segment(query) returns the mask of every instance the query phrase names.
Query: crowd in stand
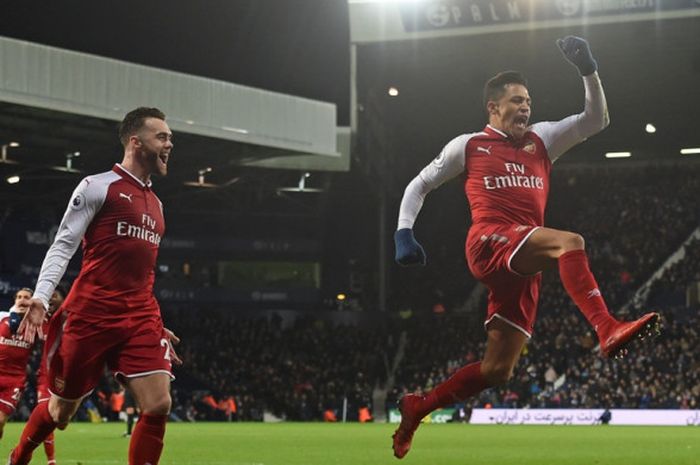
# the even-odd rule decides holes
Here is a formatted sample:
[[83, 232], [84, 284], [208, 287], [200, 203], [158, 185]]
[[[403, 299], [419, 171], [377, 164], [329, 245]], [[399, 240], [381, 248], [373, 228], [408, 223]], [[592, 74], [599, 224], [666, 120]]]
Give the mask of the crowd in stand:
[[[428, 239], [427, 252], [439, 265], [423, 276], [420, 270], [407, 270], [411, 277], [403, 286], [404, 300], [396, 300], [395, 311], [371, 325], [336, 324], [316, 315], [287, 320], [269, 313], [262, 317], [242, 317], [234, 311], [164, 309], [165, 323], [183, 339], [179, 351], [186, 364], [175, 372], [173, 415], [179, 420], [262, 420], [264, 415], [298, 421], [338, 418], [345, 403], [350, 420], [356, 418], [361, 407], [371, 407], [374, 386], [391, 388], [386, 405], [391, 408], [403, 392], [429, 390], [461, 366], [481, 358], [486, 335], [482, 325], [485, 302], [478, 306], [480, 312], [461, 312], [451, 290], [456, 279], [442, 279], [440, 273], [458, 266], [465, 268], [460, 240], [443, 240], [449, 247], [432, 248]], [[473, 406], [520, 407], [700, 408], [700, 351], [698, 345], [700, 313], [696, 305], [662, 308], [663, 334], [652, 343], [644, 343], [622, 361], [601, 359], [596, 349], [597, 338], [563, 290], [556, 271], [545, 273], [534, 337], [528, 342], [512, 382], [501, 388], [488, 390], [468, 403]], [[700, 223], [700, 177], [697, 168], [657, 167], [626, 171], [619, 169], [589, 174], [563, 171], [554, 177], [547, 226], [579, 232], [584, 236], [592, 268], [610, 308], [615, 313]], [[674, 265], [652, 289], [651, 301], [669, 303], [656, 297], [681, 292], [700, 279], [700, 241], [691, 242], [684, 259]], [[118, 388], [106, 378], [89, 402], [103, 416], [109, 416], [109, 398]], [[442, 228], [433, 235], [465, 234], [466, 229], [450, 231]], [[30, 387], [25, 403], [33, 403]], [[402, 332], [405, 336], [405, 346], [399, 343]], [[475, 282], [467, 279], [468, 290]]]
[[[567, 315], [557, 312], [540, 316], [535, 336], [527, 345], [512, 381], [502, 388], [488, 390], [469, 403], [473, 406], [551, 408], [700, 408], [700, 351], [694, 342], [700, 335], [698, 309], [668, 309], [663, 312], [663, 333], [652, 342], [640, 341], [625, 360], [602, 359], [596, 350], [597, 340], [583, 319], [576, 314]], [[391, 398], [395, 401], [403, 392], [428, 390], [451, 374], [458, 366], [474, 361], [483, 350], [483, 336], [474, 335], [473, 326], [464, 317], [436, 315], [430, 317], [433, 321], [416, 321], [410, 331], [412, 337], [420, 338], [423, 342], [419, 347], [429, 348], [433, 359], [432, 365], [426, 358], [417, 355], [406, 365]], [[428, 327], [441, 328], [441, 331], [431, 332]]]
[[[372, 407], [372, 388], [386, 380], [386, 371], [397, 351], [396, 331], [348, 326], [331, 327], [318, 320], [303, 318], [284, 328], [276, 318], [243, 319], [222, 315], [213, 320], [199, 318], [195, 315], [167, 315], [179, 321], [177, 330], [183, 337], [182, 354], [188, 364], [175, 372], [178, 378], [174, 384], [174, 419], [189, 421], [210, 420], [261, 421], [265, 412], [271, 417], [296, 421], [322, 420], [329, 411], [339, 420], [345, 400], [349, 420], [357, 419], [360, 407]], [[597, 342], [586, 322], [576, 313], [550, 312], [540, 315], [535, 335], [527, 345], [512, 381], [502, 388], [487, 390], [468, 404], [475, 407], [588, 408], [700, 408], [700, 353], [695, 342], [700, 337], [698, 310], [684, 308], [664, 311], [663, 334], [653, 342], [643, 342], [623, 361], [602, 359], [596, 349]], [[415, 314], [406, 320], [395, 315], [391, 320], [395, 330], [406, 332], [408, 341], [386, 406], [392, 409], [401, 393], [428, 391], [460, 366], [478, 359], [483, 352], [485, 336], [480, 321], [474, 314], [448, 313]], [[78, 418], [90, 419], [89, 408], [96, 409], [101, 417], [111, 417], [110, 394], [119, 388], [105, 379]], [[30, 393], [26, 398], [28, 405], [32, 398]]]
[[700, 262], [700, 239], [694, 239], [689, 242], [685, 249], [685, 255], [683, 259], [673, 264], [664, 274], [663, 279], [655, 282], [650, 291], [649, 302], [662, 304], [667, 303], [683, 303], [689, 300], [698, 300], [698, 293], [700, 293], [700, 268], [698, 265]]
[[[554, 176], [547, 218], [547, 226], [579, 232], [584, 236], [591, 265], [610, 308], [618, 308], [629, 301], [632, 292], [642, 285], [670, 254], [674, 252], [696, 227], [700, 226], [700, 169], [692, 165], [687, 167], [658, 166], [625, 170], [619, 168], [604, 172], [595, 172], [588, 175], [560, 173]], [[544, 298], [544, 304], [550, 303]]]
[[173, 330], [183, 335], [182, 355], [187, 361], [186, 371], [193, 381], [207, 387], [219, 396], [225, 393], [235, 393], [240, 418], [246, 420], [260, 420], [265, 410], [278, 418], [301, 421], [320, 419], [326, 410], [341, 411], [345, 398], [351, 415], [357, 415], [358, 408], [371, 404], [371, 392], [375, 381], [382, 376], [387, 346], [381, 327], [372, 330], [346, 325], [333, 326], [324, 321], [311, 318], [299, 318], [285, 326], [279, 317], [248, 319], [233, 318], [228, 312], [213, 313], [178, 312], [166, 315]]

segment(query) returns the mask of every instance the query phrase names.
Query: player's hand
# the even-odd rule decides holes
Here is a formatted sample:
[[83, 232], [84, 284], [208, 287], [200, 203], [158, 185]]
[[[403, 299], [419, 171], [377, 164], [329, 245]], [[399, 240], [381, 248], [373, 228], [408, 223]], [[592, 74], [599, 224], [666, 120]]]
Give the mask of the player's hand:
[[168, 341], [170, 348], [170, 353], [171, 361], [176, 365], [182, 365], [183, 363], [182, 359], [178, 356], [174, 348], [174, 346], [180, 343], [180, 339], [170, 330], [166, 328], [164, 328]]
[[597, 62], [593, 57], [588, 43], [585, 39], [574, 36], [568, 36], [562, 39], [557, 39], [557, 45], [562, 52], [565, 58], [571, 63], [578, 68], [581, 76], [587, 76], [594, 73], [597, 69]]
[[17, 331], [26, 342], [33, 344], [35, 340], [35, 336], [38, 335], [40, 339], [44, 340], [43, 327], [44, 322], [47, 321], [46, 314], [46, 309], [42, 301], [37, 298], [32, 298], [30, 301], [30, 308], [25, 314], [23, 319]]
[[395, 261], [399, 264], [404, 266], [415, 265], [426, 265], [426, 255], [423, 248], [416, 240], [413, 233], [413, 230], [408, 228], [404, 228], [396, 231], [394, 238], [396, 252], [395, 257]]

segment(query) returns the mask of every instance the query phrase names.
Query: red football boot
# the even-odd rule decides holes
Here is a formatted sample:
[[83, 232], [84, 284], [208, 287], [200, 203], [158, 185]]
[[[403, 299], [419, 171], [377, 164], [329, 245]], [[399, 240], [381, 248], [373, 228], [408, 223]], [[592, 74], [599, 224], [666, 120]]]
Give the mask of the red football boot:
[[648, 336], [655, 336], [659, 334], [659, 314], [655, 312], [651, 312], [634, 321], [628, 322], [619, 322], [606, 332], [601, 339], [600, 349], [603, 356], [606, 357], [623, 358], [627, 353], [627, 345], [636, 337], [642, 339]]
[[399, 459], [403, 458], [409, 451], [414, 433], [418, 427], [424, 415], [419, 413], [418, 406], [423, 401], [423, 397], [415, 394], [407, 394], [400, 399], [399, 404], [399, 410], [401, 414], [401, 421], [399, 426], [393, 436], [393, 449], [395, 457]]

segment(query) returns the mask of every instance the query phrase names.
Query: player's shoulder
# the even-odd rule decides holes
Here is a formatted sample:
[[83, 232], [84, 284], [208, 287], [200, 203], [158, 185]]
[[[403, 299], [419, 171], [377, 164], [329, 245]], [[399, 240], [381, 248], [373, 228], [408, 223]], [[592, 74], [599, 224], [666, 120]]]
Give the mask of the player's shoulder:
[[458, 136], [452, 139], [448, 144], [458, 144], [465, 145], [472, 139], [481, 137], [488, 136], [488, 134], [484, 132], [480, 131], [480, 132], [465, 133]]
[[118, 174], [113, 171], [109, 171], [87, 176], [82, 179], [76, 188], [70, 201], [70, 207], [74, 210], [80, 210], [87, 205], [101, 205], [105, 198], [109, 187], [121, 178]]
[[112, 184], [122, 179], [120, 175], [114, 171], [110, 170], [105, 172], [90, 175], [83, 178], [77, 187], [82, 191], [95, 192], [104, 191]]
[[482, 132], [475, 132], [469, 133], [462, 134], [450, 140], [444, 147], [444, 151], [449, 152], [456, 152], [464, 154], [468, 143], [476, 138], [482, 137], [489, 134]]
[[107, 171], [87, 176], [81, 181], [81, 184], [85, 184], [87, 186], [97, 187], [108, 186], [113, 183], [122, 179], [122, 176], [113, 170]]
[[8, 311], [0, 311], [0, 322], [2, 322], [10, 316], [10, 312]]
[[545, 121], [543, 122], [539, 122], [534, 124], [529, 127], [525, 135], [526, 139], [538, 146], [546, 146], [545, 139], [547, 139], [547, 135], [555, 123], [550, 121]]
[[493, 136], [494, 135], [483, 130], [480, 131], [462, 135], [461, 141], [459, 142], [463, 144], [463, 151], [466, 153], [470, 153], [474, 151], [478, 145], [484, 145], [480, 143], [500, 139]]
[[527, 134], [533, 135], [539, 137], [537, 138], [542, 138], [544, 134], [551, 130], [552, 127], [558, 123], [554, 121], [542, 121], [532, 124], [528, 129]]

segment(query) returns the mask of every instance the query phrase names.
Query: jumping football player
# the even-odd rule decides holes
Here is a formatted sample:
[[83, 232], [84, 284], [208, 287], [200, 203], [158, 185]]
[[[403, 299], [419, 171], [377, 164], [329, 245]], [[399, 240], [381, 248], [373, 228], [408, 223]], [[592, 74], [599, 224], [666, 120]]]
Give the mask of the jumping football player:
[[557, 266], [564, 288], [597, 333], [603, 356], [616, 356], [623, 353], [632, 338], [649, 332], [658, 319], [658, 313], [649, 313], [632, 322], [620, 322], [610, 314], [589, 266], [583, 239], [579, 234], [543, 227], [551, 164], [573, 146], [604, 129], [609, 123], [606, 101], [594, 58], [586, 40], [570, 36], [556, 41], [565, 58], [579, 69], [585, 91], [585, 111], [556, 122], [543, 122], [530, 125], [531, 101], [525, 78], [518, 72], [502, 72], [488, 81], [484, 90], [484, 103], [489, 123], [479, 132], [458, 136], [447, 144], [437, 158], [409, 183], [402, 199], [395, 238], [397, 262], [403, 265], [425, 264], [425, 252], [414, 237], [412, 229], [427, 193], [458, 175], [466, 174], [465, 190], [470, 204], [472, 223], [466, 242], [467, 263], [474, 276], [488, 287], [487, 344], [482, 361], [464, 366], [425, 396], [410, 394], [400, 400], [401, 422], [393, 437], [394, 456], [402, 459], [409, 451], [414, 433], [423, 417], [434, 410], [468, 398], [487, 388], [505, 383], [510, 379], [525, 343], [533, 331], [542, 271]]

